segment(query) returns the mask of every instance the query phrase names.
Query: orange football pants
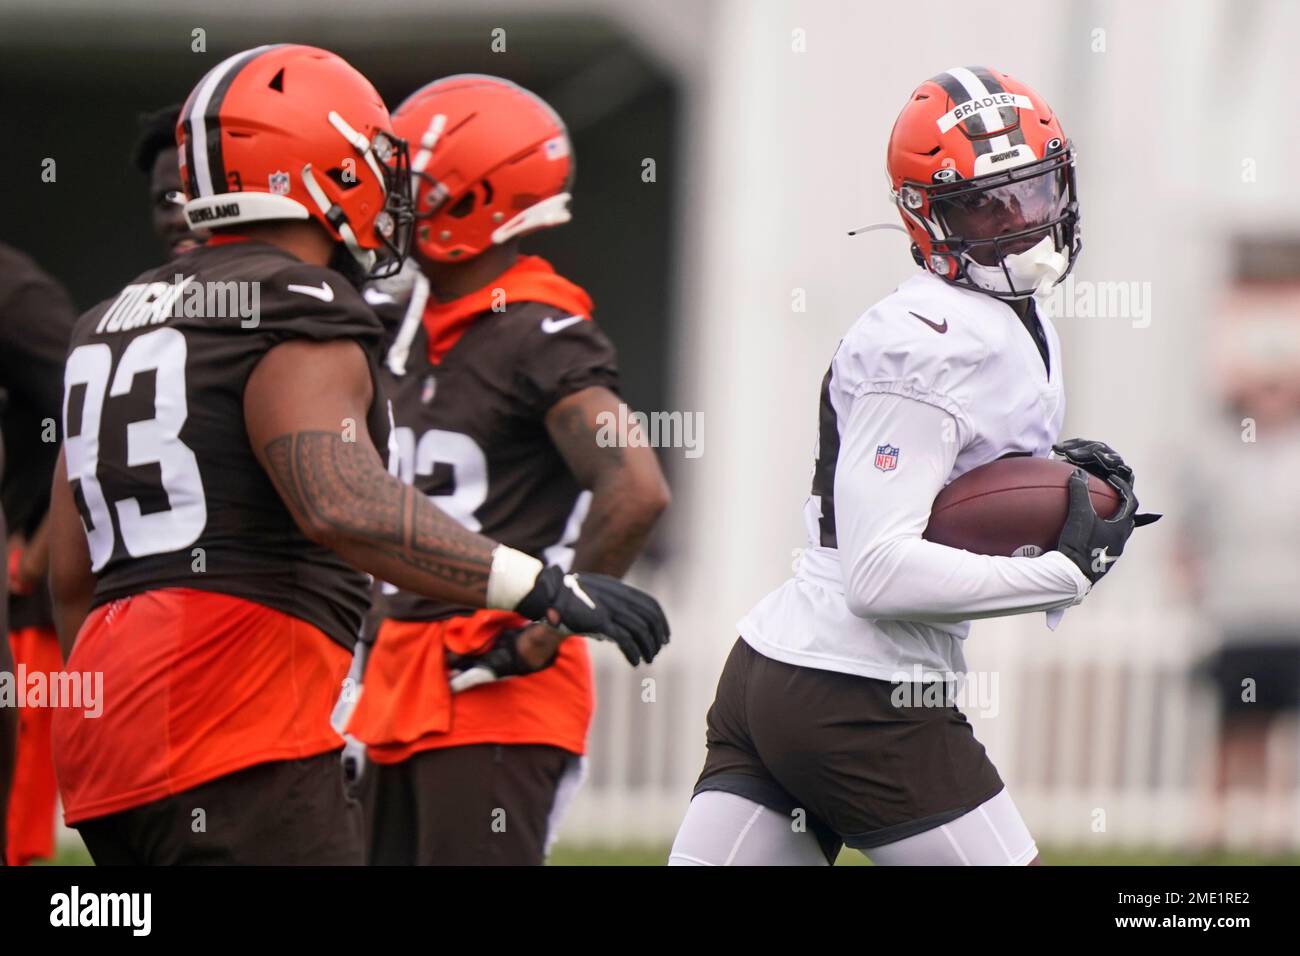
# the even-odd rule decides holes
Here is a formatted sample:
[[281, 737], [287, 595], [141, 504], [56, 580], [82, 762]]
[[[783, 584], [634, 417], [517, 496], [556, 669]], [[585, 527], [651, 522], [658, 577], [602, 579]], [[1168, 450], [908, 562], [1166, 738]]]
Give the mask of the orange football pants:
[[[19, 734], [15, 770], [7, 823], [7, 863], [12, 866], [26, 865], [35, 860], [52, 858], [54, 854], [57, 792], [57, 783], [52, 758], [51, 737], [52, 707], [20, 707], [18, 711]], [[64, 666], [55, 631], [47, 628], [27, 627], [13, 632], [9, 635], [15, 666], [25, 665], [27, 672], [58, 673]]]

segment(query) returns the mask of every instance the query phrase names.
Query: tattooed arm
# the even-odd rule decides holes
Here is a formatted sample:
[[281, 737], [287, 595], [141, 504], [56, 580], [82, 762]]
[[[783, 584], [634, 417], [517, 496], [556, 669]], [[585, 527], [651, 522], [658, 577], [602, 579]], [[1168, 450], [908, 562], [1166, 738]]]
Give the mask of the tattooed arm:
[[553, 442], [580, 485], [592, 492], [592, 500], [575, 549], [574, 569], [620, 576], [625, 574], [641, 550], [646, 539], [671, 497], [654, 451], [648, 447], [627, 447], [626, 435], [620, 432], [618, 445], [604, 448], [596, 442], [603, 412], [618, 421], [619, 397], [604, 387], [588, 387], [563, 398], [550, 409], [545, 420]]
[[251, 445], [302, 532], [310, 539], [332, 549], [355, 566], [400, 587], [473, 607], [486, 606], [495, 542], [465, 529], [417, 491], [388, 473], [365, 426], [374, 388], [362, 348], [350, 339], [320, 343], [296, 339], [277, 346], [264, 356], [248, 380], [244, 398], [245, 421]]
[[423, 495], [386, 471], [364, 424], [374, 394], [370, 370], [360, 346], [349, 340], [318, 342], [295, 340], [275, 346], [260, 361], [244, 387], [245, 428], [255, 453], [302, 532], [373, 576], [418, 593], [469, 606], [513, 610], [534, 621], [544, 617], [575, 632], [602, 634], [616, 641], [631, 663], [651, 659], [668, 638], [668, 626], [660, 607], [651, 597], [600, 574], [573, 575], [465, 529]]
[[[633, 563], [660, 513], [669, 503], [669, 492], [654, 452], [648, 447], [629, 447], [624, 433], [613, 447], [602, 447], [596, 442], [603, 411], [618, 420], [619, 398], [604, 387], [588, 387], [565, 397], [551, 407], [544, 419], [553, 442], [580, 485], [592, 492], [592, 500], [575, 549], [573, 568], [578, 571], [622, 576]], [[453, 690], [467, 689], [485, 681], [532, 672], [552, 663], [565, 636], [543, 624], [536, 624], [517, 632], [508, 632], [488, 655], [453, 663], [462, 673], [452, 681]]]

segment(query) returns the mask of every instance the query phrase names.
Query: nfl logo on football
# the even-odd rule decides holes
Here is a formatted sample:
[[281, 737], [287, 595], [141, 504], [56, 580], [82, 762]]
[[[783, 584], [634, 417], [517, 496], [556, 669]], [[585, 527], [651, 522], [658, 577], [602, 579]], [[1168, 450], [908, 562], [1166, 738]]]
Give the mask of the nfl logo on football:
[[879, 470], [887, 472], [895, 470], [898, 462], [899, 448], [889, 444], [885, 444], [877, 447], [875, 459], [875, 467]]

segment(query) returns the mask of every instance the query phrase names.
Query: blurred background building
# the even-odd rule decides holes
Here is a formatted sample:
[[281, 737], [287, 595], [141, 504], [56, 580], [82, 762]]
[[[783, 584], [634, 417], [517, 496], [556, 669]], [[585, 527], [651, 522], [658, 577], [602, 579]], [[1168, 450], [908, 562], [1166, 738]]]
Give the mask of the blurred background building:
[[[1289, 165], [1300, 152], [1300, 127], [1294, 117], [1300, 6], [1285, 0], [999, 0], [936, 0], [923, 6], [826, 0], [380, 0], [362, 5], [339, 2], [0, 0], [0, 88], [3, 92], [5, 195], [0, 237], [38, 258], [86, 307], [153, 262], [144, 183], [128, 165], [135, 113], [179, 100], [210, 65], [239, 48], [283, 39], [332, 47], [373, 78], [391, 105], [429, 78], [464, 71], [496, 73], [535, 89], [569, 121], [579, 158], [573, 223], [530, 244], [593, 292], [600, 318], [621, 350], [630, 405], [703, 416], [703, 455], [663, 450], [676, 500], [637, 578], [667, 600], [674, 644], [650, 670], [633, 672], [599, 648], [600, 695], [589, 780], [564, 828], [568, 842], [666, 844], [682, 815], [703, 756], [704, 714], [739, 615], [787, 576], [803, 542], [800, 513], [811, 475], [818, 385], [844, 328], [915, 268], [902, 235], [885, 229], [849, 239], [853, 227], [896, 222], [884, 178], [884, 147], [896, 113], [917, 83], [952, 64], [990, 63], [1030, 83], [1052, 104], [1078, 148], [1085, 249], [1077, 271], [1051, 303], [1064, 344], [1069, 400], [1066, 433], [1108, 440], [1136, 467], [1142, 504], [1171, 518], [1135, 535], [1122, 570], [1050, 632], [1040, 616], [977, 623], [967, 651], [995, 706], [970, 709], [977, 728], [1040, 843], [1091, 850], [1218, 845], [1269, 851], [1300, 848], [1295, 710], [1267, 744], [1281, 760], [1267, 786], [1218, 780], [1221, 685], [1200, 678], [1225, 632], [1204, 584], [1188, 593], [1188, 555], [1213, 551], [1215, 531], [1188, 519], [1194, 501], [1257, 494], [1241, 477], [1261, 473], [1260, 457], [1279, 454], [1284, 428], [1252, 413], [1252, 389], [1223, 384], [1220, 342], [1237, 340], [1235, 313], [1266, 308], [1282, 344], [1300, 322], [1296, 294], [1276, 291], [1299, 277], [1300, 198]], [[1292, 556], [1290, 586], [1300, 593], [1294, 544], [1275, 523], [1259, 527], [1260, 542]], [[1293, 517], [1300, 488], [1293, 479], [1267, 491]], [[1237, 379], [1298, 374], [1240, 362]], [[1276, 287], [1265, 307], [1252, 298], [1260, 281]], [[40, 181], [44, 158], [57, 159], [57, 181]], [[192, 52], [194, 30], [203, 30], [207, 52]], [[1300, 620], [1278, 625], [1295, 642]], [[1259, 425], [1244, 441], [1242, 418]]]

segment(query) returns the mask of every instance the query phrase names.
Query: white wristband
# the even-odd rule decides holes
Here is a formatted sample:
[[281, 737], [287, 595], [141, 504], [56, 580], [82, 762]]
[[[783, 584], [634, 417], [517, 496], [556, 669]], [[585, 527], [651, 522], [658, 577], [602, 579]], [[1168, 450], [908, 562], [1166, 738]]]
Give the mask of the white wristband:
[[514, 610], [520, 602], [533, 588], [537, 577], [545, 567], [541, 561], [520, 551], [498, 544], [492, 553], [492, 562], [486, 592], [486, 606], [490, 609]]

